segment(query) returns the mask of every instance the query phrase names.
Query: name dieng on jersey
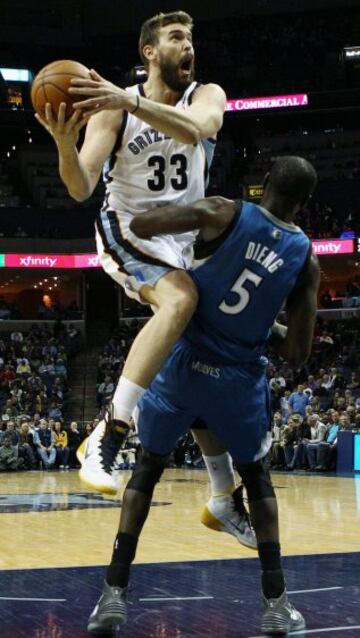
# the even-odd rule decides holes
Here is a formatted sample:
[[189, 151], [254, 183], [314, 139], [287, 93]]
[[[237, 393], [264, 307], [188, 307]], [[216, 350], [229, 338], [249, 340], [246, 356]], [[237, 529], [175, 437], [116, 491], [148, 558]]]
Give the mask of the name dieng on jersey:
[[260, 264], [271, 274], [280, 268], [284, 263], [283, 259], [279, 258], [279, 256], [276, 252], [271, 250], [268, 246], [250, 241], [248, 245], [246, 250], [245, 259], [248, 259]]

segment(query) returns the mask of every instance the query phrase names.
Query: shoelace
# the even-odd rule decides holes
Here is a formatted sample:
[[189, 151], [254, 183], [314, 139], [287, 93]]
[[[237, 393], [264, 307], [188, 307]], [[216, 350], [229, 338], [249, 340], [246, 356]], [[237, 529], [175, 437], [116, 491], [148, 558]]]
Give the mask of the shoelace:
[[100, 461], [103, 468], [107, 473], [111, 473], [115, 464], [117, 455], [120, 449], [119, 444], [113, 436], [111, 431], [112, 421], [111, 415], [109, 410], [107, 410], [104, 416], [105, 426], [105, 430], [104, 435], [100, 443], [99, 448]]
[[240, 485], [233, 493], [233, 497], [234, 509], [241, 517], [245, 519], [250, 529], [252, 529], [252, 527], [249, 514], [245, 507], [243, 497], [243, 485]]
[[119, 447], [118, 443], [110, 437], [101, 442], [100, 449], [100, 461], [103, 468], [107, 473], [111, 473], [116, 460], [117, 455], [119, 451]]

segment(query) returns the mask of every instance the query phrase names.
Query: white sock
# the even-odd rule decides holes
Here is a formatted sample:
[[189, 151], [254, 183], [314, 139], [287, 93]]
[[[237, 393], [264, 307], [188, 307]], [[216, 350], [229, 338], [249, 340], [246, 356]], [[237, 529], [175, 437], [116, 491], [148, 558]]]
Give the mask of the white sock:
[[114, 414], [113, 415], [115, 419], [124, 421], [124, 422], [129, 423], [133, 412], [138, 403], [146, 391], [146, 389], [134, 383], [123, 376], [121, 376], [114, 394], [113, 401]]
[[216, 496], [233, 493], [235, 486], [235, 478], [231, 456], [227, 452], [217, 456], [203, 456], [204, 461], [209, 475], [211, 488], [211, 495]]

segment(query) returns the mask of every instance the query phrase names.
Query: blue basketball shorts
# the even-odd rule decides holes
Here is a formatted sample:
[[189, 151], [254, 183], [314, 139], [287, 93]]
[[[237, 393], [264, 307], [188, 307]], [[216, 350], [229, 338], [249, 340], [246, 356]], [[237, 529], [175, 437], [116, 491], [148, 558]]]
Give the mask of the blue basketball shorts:
[[139, 437], [144, 448], [156, 454], [167, 455], [174, 449], [179, 438], [187, 432], [195, 421], [199, 419], [205, 422], [208, 428], [220, 441], [236, 462], [243, 464], [254, 462], [265, 456], [271, 447], [269, 391], [264, 364], [221, 365], [210, 361], [180, 341], [176, 346], [141, 401], [138, 422]]

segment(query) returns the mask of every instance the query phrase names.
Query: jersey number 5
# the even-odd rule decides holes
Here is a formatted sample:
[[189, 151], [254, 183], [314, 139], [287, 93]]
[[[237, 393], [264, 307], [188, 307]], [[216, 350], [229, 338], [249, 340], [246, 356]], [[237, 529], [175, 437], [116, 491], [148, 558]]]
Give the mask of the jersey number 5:
[[246, 268], [245, 268], [233, 285], [229, 292], [234, 293], [239, 299], [233, 304], [228, 304], [224, 299], [219, 306], [219, 309], [224, 313], [233, 315], [241, 313], [248, 305], [251, 299], [251, 295], [248, 289], [243, 286], [247, 282], [251, 282], [256, 288], [260, 285], [264, 278]]
[[[175, 190], [184, 190], [188, 187], [187, 164], [187, 159], [185, 155], [179, 154], [173, 154], [170, 159], [170, 165], [175, 167], [175, 175], [170, 180], [171, 187]], [[150, 157], [148, 160], [148, 167], [154, 167], [154, 175], [153, 179], [148, 179], [148, 188], [153, 191], [163, 191], [166, 185], [166, 159], [162, 156], [155, 156]]]

